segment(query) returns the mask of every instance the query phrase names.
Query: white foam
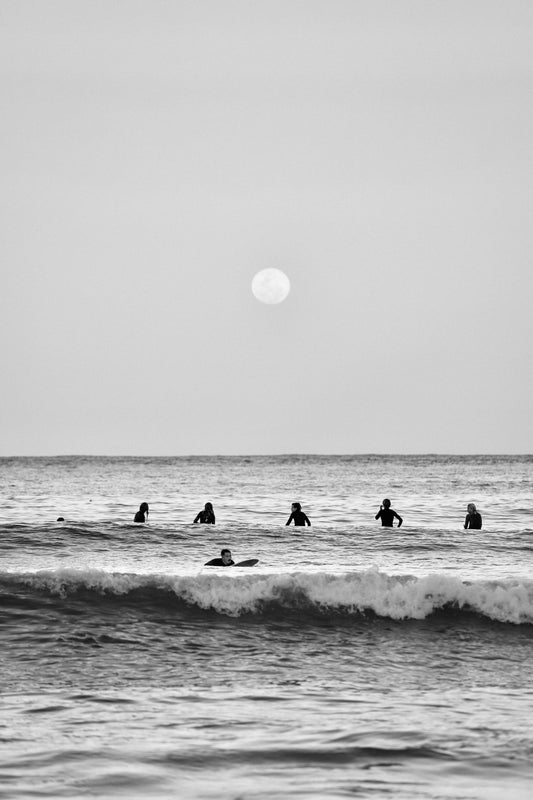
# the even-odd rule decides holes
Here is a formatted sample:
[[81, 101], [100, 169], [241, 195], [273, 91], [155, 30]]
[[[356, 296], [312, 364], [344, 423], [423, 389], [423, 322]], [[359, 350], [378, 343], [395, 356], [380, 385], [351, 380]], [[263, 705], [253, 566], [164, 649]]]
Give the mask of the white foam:
[[533, 581], [526, 579], [464, 582], [460, 578], [435, 573], [424, 577], [389, 575], [376, 569], [353, 573], [303, 572], [258, 574], [216, 573], [189, 575], [113, 573], [100, 570], [63, 568], [9, 576], [9, 583], [16, 582], [65, 597], [81, 589], [118, 596], [141, 590], [151, 593], [171, 592], [178, 598], [197, 607], [235, 616], [259, 611], [269, 602], [288, 608], [307, 607], [325, 612], [359, 613], [370, 610], [381, 616], [397, 620], [410, 619], [424, 619], [436, 610], [451, 606], [460, 609], [470, 609], [493, 620], [515, 623], [533, 623]]

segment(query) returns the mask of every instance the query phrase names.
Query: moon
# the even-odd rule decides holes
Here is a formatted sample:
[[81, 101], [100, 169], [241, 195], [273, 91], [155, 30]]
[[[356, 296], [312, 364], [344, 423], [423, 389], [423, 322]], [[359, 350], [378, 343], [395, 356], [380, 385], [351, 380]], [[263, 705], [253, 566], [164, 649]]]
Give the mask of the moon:
[[283, 302], [290, 292], [290, 281], [286, 274], [281, 270], [274, 268], [269, 268], [260, 271], [254, 276], [251, 286], [253, 293], [257, 300], [266, 304], [277, 304]]

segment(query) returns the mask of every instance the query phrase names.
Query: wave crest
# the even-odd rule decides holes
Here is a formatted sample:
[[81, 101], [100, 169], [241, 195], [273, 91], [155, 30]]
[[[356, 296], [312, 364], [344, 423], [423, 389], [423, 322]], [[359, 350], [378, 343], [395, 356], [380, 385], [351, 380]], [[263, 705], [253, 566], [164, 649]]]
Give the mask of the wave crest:
[[243, 575], [218, 573], [191, 575], [112, 573], [99, 570], [58, 569], [21, 574], [2, 573], [0, 579], [3, 589], [13, 594], [20, 589], [65, 599], [77, 597], [91, 603], [104, 602], [109, 599], [140, 603], [179, 601], [186, 605], [231, 616], [267, 613], [272, 607], [311, 613], [356, 615], [371, 612], [377, 616], [395, 620], [424, 619], [438, 611], [450, 609], [469, 611], [499, 622], [518, 624], [533, 624], [533, 580], [510, 580], [465, 582], [456, 577], [434, 574], [423, 577], [389, 575], [376, 569], [352, 573], [302, 572]]

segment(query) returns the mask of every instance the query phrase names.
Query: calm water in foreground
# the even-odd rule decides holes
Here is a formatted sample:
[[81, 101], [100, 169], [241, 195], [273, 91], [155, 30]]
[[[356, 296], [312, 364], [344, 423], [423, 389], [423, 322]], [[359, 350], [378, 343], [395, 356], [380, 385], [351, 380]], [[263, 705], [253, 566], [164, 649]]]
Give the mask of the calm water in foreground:
[[[0, 459], [0, 678], [0, 798], [343, 798], [530, 798], [533, 784], [533, 457], [338, 457], [286, 456], [227, 458], [106, 458]], [[224, 569], [201, 566], [229, 545], [236, 559], [260, 558], [256, 568]], [[402, 529], [382, 530], [373, 518], [384, 496], [405, 519]], [[299, 500], [313, 523], [308, 529], [285, 528], [292, 500]], [[468, 502], [475, 502], [484, 519], [483, 531], [462, 530]], [[193, 518], [209, 499], [217, 515], [217, 526], [192, 525]], [[149, 525], [133, 526], [133, 516], [142, 500], [150, 504]]]

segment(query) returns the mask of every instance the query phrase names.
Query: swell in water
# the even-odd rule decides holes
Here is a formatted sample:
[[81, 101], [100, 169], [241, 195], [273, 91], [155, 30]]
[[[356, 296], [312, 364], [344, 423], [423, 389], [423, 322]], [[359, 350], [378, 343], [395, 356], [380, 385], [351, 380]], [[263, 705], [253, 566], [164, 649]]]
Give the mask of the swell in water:
[[192, 575], [145, 574], [110, 572], [96, 569], [61, 568], [21, 573], [0, 573], [0, 591], [4, 604], [15, 605], [22, 603], [37, 608], [44, 603], [68, 607], [70, 601], [86, 604], [96, 611], [98, 606], [112, 603], [139, 607], [165, 606], [186, 613], [188, 609], [236, 617], [244, 615], [268, 616], [295, 612], [303, 622], [306, 618], [367, 615], [399, 621], [425, 619], [437, 613], [468, 614], [496, 622], [517, 625], [533, 625], [533, 580], [513, 579], [464, 581], [456, 577], [437, 573], [422, 577], [406, 575], [390, 575], [376, 569], [345, 573], [295, 571], [288, 573], [228, 574], [220, 570]]

